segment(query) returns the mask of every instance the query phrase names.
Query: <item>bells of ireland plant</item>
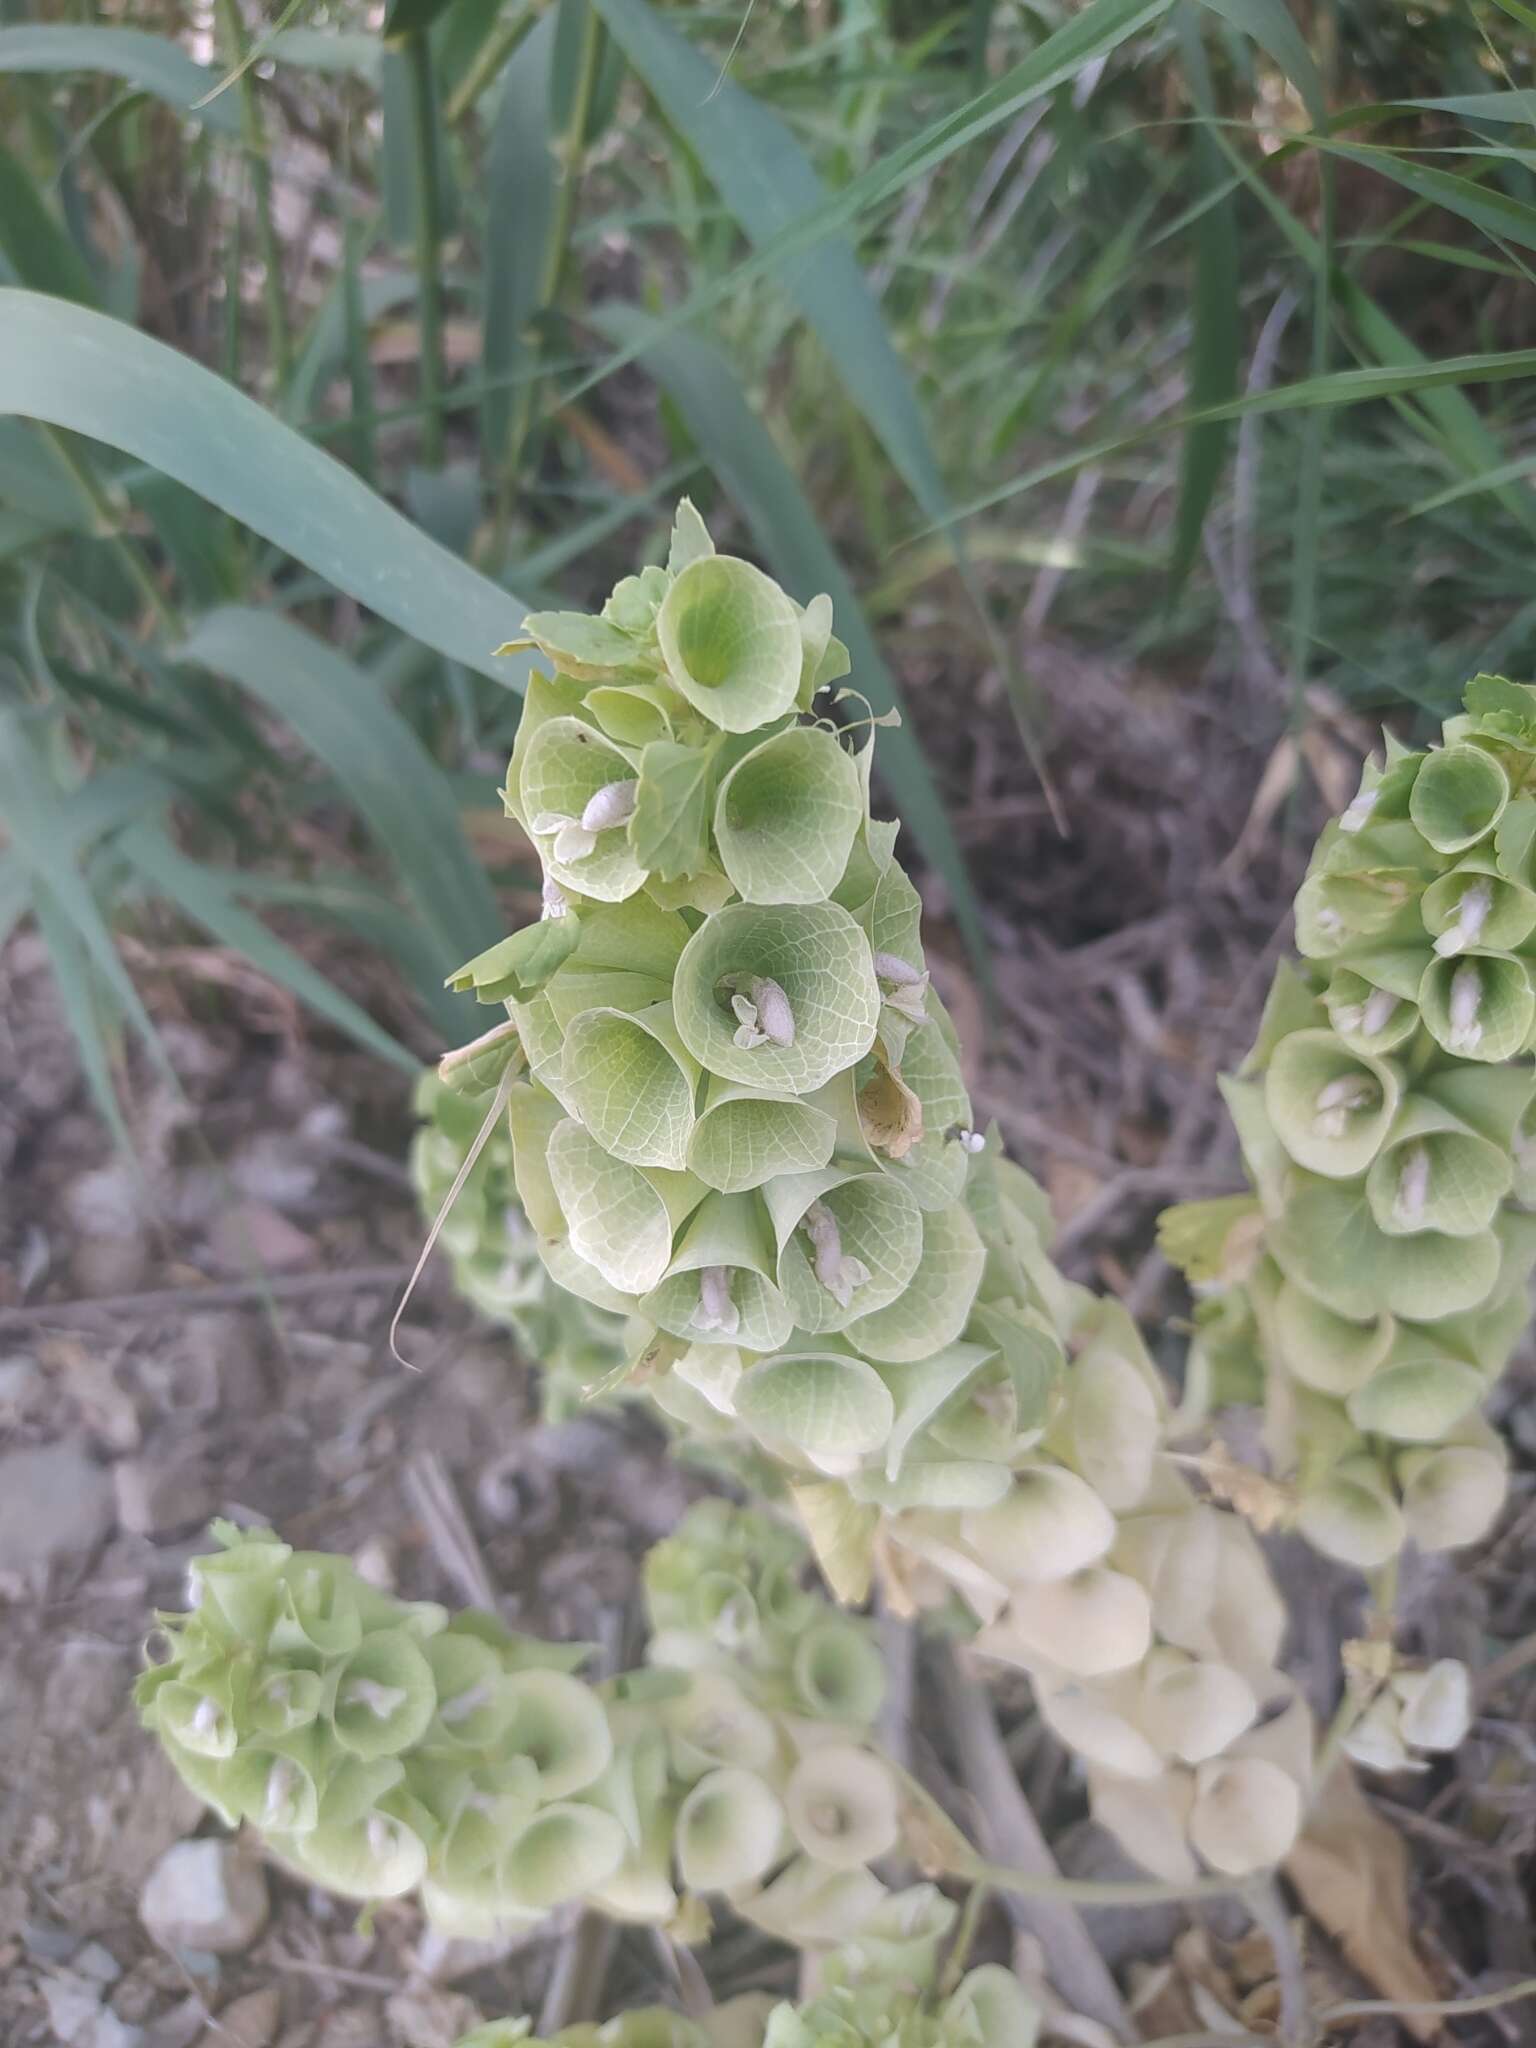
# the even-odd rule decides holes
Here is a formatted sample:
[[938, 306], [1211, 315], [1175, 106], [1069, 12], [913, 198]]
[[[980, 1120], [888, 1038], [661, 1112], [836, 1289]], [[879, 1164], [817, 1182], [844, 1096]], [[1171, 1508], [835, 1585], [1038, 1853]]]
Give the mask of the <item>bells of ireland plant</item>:
[[467, 1061], [445, 1081], [438, 1072], [422, 1074], [414, 1102], [422, 1122], [411, 1145], [410, 1169], [423, 1219], [430, 1225], [441, 1215], [440, 1241], [449, 1256], [458, 1290], [488, 1320], [512, 1331], [522, 1355], [542, 1368], [541, 1391], [546, 1420], [562, 1420], [579, 1410], [624, 1365], [631, 1338], [624, 1318], [568, 1292], [551, 1277], [538, 1252], [534, 1231], [518, 1201], [503, 1114], [465, 1172], [487, 1115], [491, 1112], [499, 1073], [482, 1086]]
[[698, 1895], [725, 1894], [738, 1912], [807, 1947], [822, 1948], [864, 1934], [876, 1945], [942, 1933], [949, 1907], [933, 1893], [903, 1919], [867, 1865], [896, 1846], [902, 1820], [897, 1778], [866, 1740], [880, 1697], [881, 1670], [866, 1628], [797, 1584], [808, 1553], [795, 1531], [711, 1502], [660, 1550], [646, 1573], [659, 1628], [650, 1667], [594, 1685], [575, 1675], [585, 1651], [512, 1634], [490, 1615], [398, 1600], [367, 1585], [344, 1558], [293, 1550], [271, 1533], [214, 1525], [221, 1550], [191, 1565], [189, 1611], [159, 1616], [158, 1654], [137, 1683], [139, 1712], [187, 1784], [231, 1826], [246, 1822], [294, 1869], [344, 1896], [373, 1899], [413, 1892], [442, 1932], [476, 1937], [535, 1921], [571, 1900], [625, 1919], [696, 1931], [709, 1920]]
[[[1536, 1251], [1536, 794], [1536, 687], [1479, 675], [1435, 747], [1412, 753], [1390, 740], [1346, 811], [1324, 829], [1295, 903], [1299, 961], [1276, 974], [1255, 1048], [1224, 1089], [1252, 1184], [1252, 1199], [1188, 1205], [1164, 1218], [1164, 1244], [1201, 1296], [1195, 1376], [1217, 1400], [1263, 1398], [1272, 1468], [1289, 1489], [1294, 1525], [1327, 1555], [1368, 1573], [1389, 1565], [1407, 1541], [1434, 1552], [1478, 1541], [1504, 1501], [1506, 1456], [1479, 1411], [1528, 1321], [1527, 1286]], [[1396, 1707], [1384, 1699], [1363, 1724], [1355, 1745], [1401, 1756]]]
[[[877, 1571], [897, 1609], [950, 1608], [971, 1624], [981, 1652], [1032, 1673], [1051, 1723], [1105, 1782], [1163, 1805], [1155, 1869], [1187, 1872], [1217, 1762], [1245, 1768], [1220, 1782], [1226, 1810], [1267, 1803], [1246, 1863], [1241, 1826], [1202, 1830], [1222, 1871], [1258, 1867], [1300, 1809], [1283, 1765], [1249, 1768], [1245, 1746], [1293, 1697], [1274, 1669], [1282, 1613], [1250, 1537], [1236, 1518], [1198, 1502], [1160, 1447], [1166, 1396], [1128, 1316], [1064, 1280], [1049, 1260], [1049, 1215], [1041, 1192], [973, 1125], [954, 1027], [928, 980], [918, 895], [894, 854], [898, 828], [869, 814], [874, 725], [861, 698], [837, 687], [848, 666], [823, 598], [799, 608], [752, 565], [717, 554], [692, 507], [682, 506], [667, 563], [619, 585], [600, 616], [534, 615], [523, 632], [553, 672], [531, 683], [504, 795], [543, 860], [545, 917], [462, 969], [457, 984], [504, 1008], [520, 1062], [507, 1100], [516, 1184], [549, 1274], [572, 1293], [641, 1325], [631, 1374], [685, 1439], [754, 1462], [801, 1522], [831, 1588], [848, 1605], [864, 1601]], [[788, 1675], [762, 1588], [732, 1567], [720, 1612], [756, 1633], [760, 1715], [857, 1691], [859, 1655], [846, 1633]], [[873, 1773], [849, 1767], [843, 1853], [852, 1858], [887, 1825]], [[831, 1773], [808, 1751], [796, 1790], [782, 1789], [789, 1826], [814, 1831]], [[688, 1817], [702, 1843], [714, 1806], [702, 1792]], [[709, 1666], [698, 1619], [675, 1624]]]

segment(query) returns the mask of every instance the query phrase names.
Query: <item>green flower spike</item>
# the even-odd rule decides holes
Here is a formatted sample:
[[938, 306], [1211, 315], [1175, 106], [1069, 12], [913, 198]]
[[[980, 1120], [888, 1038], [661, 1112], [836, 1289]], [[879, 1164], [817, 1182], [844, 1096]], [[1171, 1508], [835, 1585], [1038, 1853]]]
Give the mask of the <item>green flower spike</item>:
[[[1343, 816], [1324, 830], [1296, 908], [1302, 970], [1281, 969], [1245, 1077], [1227, 1090], [1259, 1204], [1240, 1224], [1202, 1203], [1172, 1214], [1164, 1241], [1206, 1291], [1202, 1329], [1241, 1334], [1241, 1344], [1220, 1361], [1207, 1347], [1194, 1366], [1221, 1385], [1252, 1356], [1264, 1372], [1269, 1449], [1279, 1477], [1294, 1488], [1297, 1527], [1330, 1556], [1369, 1572], [1389, 1564], [1407, 1540], [1432, 1551], [1478, 1541], [1496, 1517], [1506, 1486], [1503, 1448], [1476, 1413], [1529, 1319], [1524, 1291], [1536, 1253], [1535, 1185], [1527, 1170], [1536, 1030], [1536, 800], [1524, 793], [1536, 756], [1536, 688], [1479, 676], [1437, 748], [1414, 754], [1393, 746]], [[1375, 1705], [1353, 1739], [1359, 1758], [1401, 1768], [1413, 1745], [1398, 1728], [1405, 1702], [1395, 1693]]]
[[[673, 1922], [687, 1892], [726, 1893], [737, 1911], [815, 1948], [857, 1932], [889, 1895], [866, 1866], [896, 1844], [900, 1811], [897, 1780], [866, 1740], [883, 1693], [884, 1667], [867, 1625], [840, 1614], [802, 1584], [809, 1552], [792, 1528], [709, 1502], [653, 1555], [646, 1578], [655, 1627], [650, 1668], [593, 1687], [571, 1670], [581, 1653], [511, 1635], [490, 1616], [398, 1601], [369, 1588], [343, 1559], [291, 1551], [267, 1533], [216, 1527], [223, 1552], [193, 1564], [194, 1609], [161, 1619], [165, 1653], [139, 1680], [139, 1710], [185, 1781], [231, 1825], [246, 1821], [295, 1869], [345, 1896], [369, 1899], [419, 1891], [428, 1918], [445, 1933], [477, 1936], [536, 1921], [570, 1901], [659, 1925]], [[840, 1920], [819, 1910], [826, 1886], [853, 1887]]]
[[[525, 629], [554, 672], [530, 685], [505, 794], [543, 858], [555, 944], [489, 955], [464, 973], [483, 995], [503, 988], [528, 1071], [509, 1101], [516, 1178], [551, 1279], [586, 1301], [635, 1318], [635, 1377], [682, 1435], [792, 1504], [838, 1597], [861, 1602], [878, 1568], [896, 1607], [950, 1606], [977, 1628], [980, 1651], [1028, 1670], [1088, 1754], [1133, 1756], [1185, 1798], [1176, 1856], [1192, 1860], [1193, 1779], [1292, 1696], [1275, 1670], [1279, 1614], [1232, 1518], [1198, 1503], [1160, 1446], [1168, 1404], [1130, 1319], [1061, 1279], [1048, 1258], [1049, 1219], [1040, 1192], [974, 1128], [954, 1029], [929, 983], [918, 894], [895, 858], [896, 828], [869, 816], [874, 726], [826, 688], [847, 671], [824, 599], [801, 610], [757, 569], [718, 555], [685, 505], [667, 563], [618, 588], [599, 619], [534, 618]], [[1487, 1208], [1483, 1126], [1452, 1102], [1434, 1127], [1401, 1121], [1408, 1082], [1395, 1044], [1433, 970], [1477, 967], [1482, 1030], [1498, 1031], [1493, 905], [1461, 954], [1436, 954], [1418, 899], [1451, 865], [1409, 822], [1407, 782], [1385, 777], [1345, 854], [1318, 873], [1312, 921], [1336, 951], [1367, 933], [1381, 956], [1360, 964], [1352, 1037], [1304, 990], [1305, 1032], [1254, 1096], [1279, 1183], [1299, 1173], [1356, 1207], [1387, 1262], [1403, 1246], [1397, 1315], [1412, 1316], [1449, 1256], [1479, 1271], [1502, 1256]], [[751, 1690], [718, 1666], [776, 1638], [755, 1590], [723, 1593], [708, 1580], [738, 1641], [708, 1643], [708, 1627], [658, 1620], [658, 1656], [699, 1672], [700, 1693], [676, 1706], [668, 1741], [691, 1775], [690, 1856], [707, 1868], [741, 1770], [766, 1772], [789, 1838], [819, 1861], [861, 1857], [889, 1826], [875, 1771], [848, 1765], [845, 1808], [796, 1749], [795, 1722], [863, 1712], [877, 1690], [859, 1637], [818, 1637], [816, 1653], [755, 1664]], [[1416, 1195], [1415, 1137], [1434, 1150], [1423, 1224], [1411, 1240], [1377, 1226], [1362, 1180], [1382, 1154], [1378, 1200]], [[1327, 1306], [1342, 1321], [1368, 1320], [1351, 1257]], [[762, 1801], [743, 1833], [767, 1841]]]

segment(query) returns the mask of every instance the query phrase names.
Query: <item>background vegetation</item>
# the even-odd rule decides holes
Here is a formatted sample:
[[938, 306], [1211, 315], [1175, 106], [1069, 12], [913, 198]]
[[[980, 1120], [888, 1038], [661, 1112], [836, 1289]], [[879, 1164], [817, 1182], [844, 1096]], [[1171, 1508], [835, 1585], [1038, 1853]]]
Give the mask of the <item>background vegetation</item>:
[[[1060, 650], [1131, 666], [1133, 696], [1178, 705], [1182, 735], [1275, 817], [1298, 772], [1328, 773], [1315, 733], [1349, 706], [1445, 708], [1471, 667], [1536, 667], [1530, 376], [1535, 16], [1518, 1], [1091, 0], [1087, 6], [759, 0], [749, 9], [616, 0], [92, 4], [0, 3], [0, 692], [0, 934], [36, 920], [102, 1110], [116, 1121], [124, 1034], [154, 1038], [132, 971], [135, 947], [194, 931], [239, 954], [377, 1052], [405, 1063], [466, 1025], [441, 975], [500, 930], [528, 870], [486, 801], [516, 722], [520, 665], [489, 654], [528, 605], [586, 601], [690, 489], [730, 544], [757, 551], [800, 596], [830, 590], [864, 691], [909, 713], [883, 759], [941, 907], [980, 956], [991, 861], [1119, 830], [1087, 750], [1102, 707]], [[1003, 845], [975, 826], [989, 802], [1012, 822]]]

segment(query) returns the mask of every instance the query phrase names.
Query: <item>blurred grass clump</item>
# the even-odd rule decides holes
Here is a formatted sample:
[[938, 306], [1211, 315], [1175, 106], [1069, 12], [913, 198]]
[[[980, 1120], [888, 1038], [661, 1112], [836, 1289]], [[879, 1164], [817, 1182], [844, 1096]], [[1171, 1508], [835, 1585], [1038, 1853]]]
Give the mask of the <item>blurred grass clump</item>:
[[[467, 1023], [442, 974], [504, 928], [496, 891], [531, 892], [532, 869], [479, 795], [511, 745], [524, 669], [489, 652], [532, 606], [585, 603], [693, 491], [728, 545], [760, 555], [798, 599], [828, 590], [863, 693], [909, 714], [881, 748], [889, 788], [973, 948], [985, 929], [959, 849], [947, 731], [1015, 712], [1019, 783], [1050, 777], [1049, 710], [1032, 655], [1044, 629], [1176, 678], [1209, 719], [1280, 738], [1322, 684], [1335, 702], [1442, 712], [1467, 670], [1536, 668], [1533, 260], [1536, 14], [1518, 0], [1088, 0], [1086, 5], [837, 0], [716, 7], [641, 0], [0, 1], [0, 940], [30, 918], [47, 946], [96, 1097], [117, 1129], [124, 1039], [156, 1040], [121, 945], [191, 928], [244, 955], [329, 1021], [400, 1065]], [[360, 955], [385, 959], [408, 1004], [336, 965]]]

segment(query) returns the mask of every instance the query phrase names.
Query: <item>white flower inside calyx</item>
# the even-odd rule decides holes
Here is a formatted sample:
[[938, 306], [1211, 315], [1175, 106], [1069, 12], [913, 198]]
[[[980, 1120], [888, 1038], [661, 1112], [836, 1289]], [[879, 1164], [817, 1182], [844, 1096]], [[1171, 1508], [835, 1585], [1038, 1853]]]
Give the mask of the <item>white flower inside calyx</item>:
[[1441, 957], [1453, 956], [1477, 944], [1492, 907], [1492, 882], [1484, 878], [1466, 889], [1459, 900], [1456, 921], [1434, 941], [1434, 951]]
[[1404, 1146], [1393, 1212], [1396, 1220], [1406, 1225], [1417, 1224], [1422, 1220], [1428, 1199], [1430, 1178], [1430, 1157], [1428, 1149], [1422, 1142]]
[[700, 1273], [700, 1302], [691, 1319], [693, 1327], [705, 1331], [717, 1331], [726, 1336], [734, 1336], [740, 1328], [740, 1312], [731, 1295], [731, 1269], [723, 1265], [704, 1267]]
[[542, 917], [546, 919], [559, 919], [568, 915], [569, 903], [564, 891], [552, 877], [546, 876], [541, 886]]
[[445, 1725], [452, 1727], [466, 1720], [472, 1715], [491, 1703], [494, 1693], [492, 1681], [483, 1680], [441, 1704], [438, 1715]]
[[830, 1209], [820, 1201], [813, 1201], [805, 1213], [801, 1223], [813, 1246], [813, 1267], [818, 1280], [844, 1309], [850, 1307], [855, 1290], [868, 1282], [871, 1274], [864, 1262], [843, 1252], [838, 1224]]
[[1339, 1138], [1347, 1134], [1350, 1116], [1357, 1111], [1374, 1106], [1378, 1098], [1374, 1083], [1363, 1076], [1354, 1073], [1340, 1076], [1325, 1085], [1316, 1095], [1313, 1129], [1320, 1137]]
[[879, 951], [872, 956], [876, 975], [884, 986], [881, 991], [884, 1002], [914, 1025], [921, 1025], [927, 1021], [926, 996], [930, 981], [930, 975], [894, 953]]
[[266, 1826], [277, 1826], [289, 1812], [300, 1783], [298, 1767], [293, 1761], [285, 1757], [279, 1757], [274, 1762], [268, 1776], [265, 1791], [263, 1819]]
[[1341, 831], [1352, 834], [1360, 832], [1369, 821], [1379, 798], [1379, 788], [1374, 787], [1370, 789], [1362, 789], [1352, 800], [1340, 817], [1339, 826]]
[[387, 1719], [405, 1703], [408, 1695], [403, 1688], [390, 1686], [365, 1677], [358, 1677], [349, 1681], [340, 1694], [338, 1703], [344, 1707], [361, 1706], [381, 1721]]
[[795, 1041], [795, 1020], [788, 996], [777, 982], [765, 977], [752, 976], [744, 992], [738, 989], [730, 997], [731, 1009], [737, 1020], [733, 1041], [738, 1048], [746, 1050], [770, 1043], [783, 1048], [792, 1047]]
[[1448, 1050], [1472, 1052], [1481, 1043], [1484, 1033], [1479, 1017], [1483, 992], [1481, 976], [1477, 964], [1469, 961], [1458, 969], [1452, 980], [1448, 1008], [1449, 1031], [1447, 1037]]
[[530, 822], [536, 836], [554, 835], [554, 859], [569, 866], [584, 859], [594, 852], [600, 832], [624, 825], [634, 813], [638, 790], [638, 780], [629, 777], [606, 784], [587, 801], [579, 818], [551, 811], [537, 813]]

